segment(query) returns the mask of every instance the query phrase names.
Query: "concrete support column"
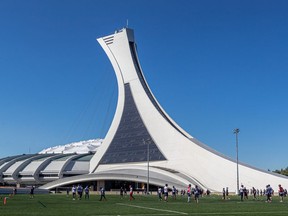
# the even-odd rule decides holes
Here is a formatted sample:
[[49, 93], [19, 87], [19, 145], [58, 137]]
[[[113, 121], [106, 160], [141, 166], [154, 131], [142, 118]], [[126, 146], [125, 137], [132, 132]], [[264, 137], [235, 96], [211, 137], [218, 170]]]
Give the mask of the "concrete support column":
[[97, 191], [100, 191], [100, 188], [103, 187], [105, 188], [105, 181], [104, 180], [100, 180], [98, 181], [97, 182]]

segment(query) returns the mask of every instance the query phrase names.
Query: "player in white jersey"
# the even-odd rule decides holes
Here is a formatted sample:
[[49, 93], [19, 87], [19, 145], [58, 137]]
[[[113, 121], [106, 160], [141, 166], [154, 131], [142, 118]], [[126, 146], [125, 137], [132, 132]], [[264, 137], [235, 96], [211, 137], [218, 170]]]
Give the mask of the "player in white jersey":
[[77, 186], [73, 185], [72, 190], [72, 195], [74, 201], [76, 197], [76, 187]]
[[163, 189], [164, 197], [164, 201], [166, 201], [167, 203], [168, 199], [168, 184], [165, 184], [164, 188]]

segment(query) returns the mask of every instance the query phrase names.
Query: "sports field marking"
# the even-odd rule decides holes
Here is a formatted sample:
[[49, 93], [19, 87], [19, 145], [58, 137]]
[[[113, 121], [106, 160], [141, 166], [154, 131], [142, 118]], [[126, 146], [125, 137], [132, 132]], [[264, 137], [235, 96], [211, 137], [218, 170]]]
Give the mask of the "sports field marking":
[[[147, 216], [147, 214], [124, 214], [118, 215], [120, 214], [116, 215], [96, 215], [99, 216]], [[171, 214], [172, 213], [168, 214], [161, 214], [163, 213], [155, 214], [150, 214], [149, 212], [149, 216], [171, 216], [172, 215], [172, 216], [176, 214]], [[94, 216], [93, 214], [92, 216]]]
[[44, 207], [46, 208], [47, 206], [43, 203], [40, 201], [37, 202], [39, 203]]
[[189, 215], [232, 215], [230, 214], [235, 215], [251, 215], [260, 214], [258, 215], [263, 214], [270, 214], [272, 215], [276, 213], [279, 214], [287, 215], [288, 212], [286, 211], [281, 211], [265, 212], [255, 212], [251, 211], [253, 212], [219, 212], [203, 213], [205, 212], [199, 213], [200, 212], [196, 213], [197, 212], [193, 213], [189, 213]]
[[181, 212], [177, 211], [168, 210], [160, 209], [153, 208], [140, 206], [135, 205], [131, 205], [120, 203], [116, 203], [116, 204], [125, 206], [137, 208], [148, 209], [158, 211], [173, 213], [185, 215], [188, 215], [188, 213]]

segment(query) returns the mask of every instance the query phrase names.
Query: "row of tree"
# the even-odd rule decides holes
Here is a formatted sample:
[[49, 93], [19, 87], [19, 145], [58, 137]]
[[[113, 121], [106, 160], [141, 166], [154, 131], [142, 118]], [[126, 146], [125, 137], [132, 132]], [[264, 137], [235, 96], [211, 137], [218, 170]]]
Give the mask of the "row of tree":
[[273, 172], [287, 176], [288, 176], [288, 167], [285, 169], [277, 170], [273, 171]]

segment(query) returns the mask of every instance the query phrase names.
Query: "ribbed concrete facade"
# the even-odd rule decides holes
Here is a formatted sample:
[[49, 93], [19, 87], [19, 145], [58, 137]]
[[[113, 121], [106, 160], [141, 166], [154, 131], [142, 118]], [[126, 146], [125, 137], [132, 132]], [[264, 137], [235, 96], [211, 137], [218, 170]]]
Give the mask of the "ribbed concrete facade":
[[90, 159], [92, 158], [92, 154], [84, 154], [80, 155], [74, 154], [28, 154], [26, 155], [19, 155], [0, 159], [0, 182], [4, 184], [36, 185], [42, 185], [66, 177], [71, 177], [71, 176], [87, 174], [89, 173], [90, 163]]

